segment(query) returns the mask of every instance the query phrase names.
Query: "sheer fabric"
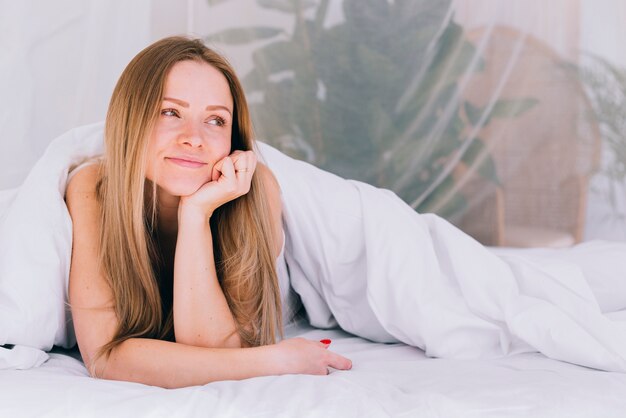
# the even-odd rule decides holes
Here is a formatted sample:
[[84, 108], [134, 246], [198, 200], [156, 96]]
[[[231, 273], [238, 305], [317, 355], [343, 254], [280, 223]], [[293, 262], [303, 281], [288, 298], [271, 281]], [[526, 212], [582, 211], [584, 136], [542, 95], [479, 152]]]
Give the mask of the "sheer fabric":
[[5, 35], [0, 41], [0, 86], [4, 97], [12, 98], [11, 110], [0, 113], [0, 189], [18, 185], [50, 139], [76, 125], [103, 119], [111, 90], [123, 67], [142, 47], [163, 36], [179, 34], [198, 36], [230, 58], [243, 80], [251, 106], [257, 137], [289, 154], [337, 174], [393, 190], [418, 212], [437, 212], [485, 244], [511, 246], [564, 246], [592, 238], [626, 239], [625, 204], [626, 150], [626, 54], [619, 42], [625, 35], [626, 6], [619, 0], [349, 0], [213, 0], [109, 2], [63, 0], [47, 6], [41, 2], [0, 0], [4, 9], [0, 19]]
[[117, 78], [127, 63], [150, 39], [150, 0], [131, 2], [116, 0], [104, 2], [93, 0], [62, 0], [51, 2], [30, 0], [22, 1], [0, 0], [0, 27], [2, 31], [0, 38], [0, 96], [4, 102], [0, 115], [0, 189], [18, 186], [53, 138], [74, 127], [104, 119], [108, 102]]
[[[511, 246], [567, 246], [595, 235], [588, 227], [595, 217], [608, 215], [620, 224], [619, 193], [592, 189], [597, 177], [614, 186], [623, 182], [623, 177], [609, 167], [617, 161], [602, 165], [601, 155], [616, 153], [603, 139], [601, 115], [604, 110], [586, 72], [595, 54], [593, 34], [602, 28], [589, 17], [597, 13], [587, 1], [561, 0], [547, 3], [540, 1], [426, 1], [414, 0], [272, 1], [253, 0], [197, 5], [211, 10], [206, 40], [224, 51], [231, 51], [245, 74], [244, 83], [251, 100], [258, 136], [284, 151], [340, 175], [392, 189], [419, 212], [437, 212], [485, 244]], [[624, 16], [625, 9], [615, 2], [594, 2], [600, 8]], [[247, 11], [243, 19], [228, 19], [235, 7]], [[604, 49], [610, 59], [620, 59], [618, 51]], [[590, 201], [603, 201], [594, 214]], [[615, 17], [607, 23], [619, 25]], [[614, 229], [614, 238], [623, 237]]]

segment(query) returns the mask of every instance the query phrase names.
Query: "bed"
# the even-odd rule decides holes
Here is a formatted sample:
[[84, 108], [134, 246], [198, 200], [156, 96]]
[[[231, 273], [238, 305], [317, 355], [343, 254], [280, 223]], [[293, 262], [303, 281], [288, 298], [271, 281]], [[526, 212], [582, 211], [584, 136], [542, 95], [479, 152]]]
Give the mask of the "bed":
[[74, 130], [55, 140], [19, 190], [0, 192], [0, 253], [0, 416], [280, 416], [561, 417], [626, 417], [626, 243], [594, 243], [563, 252], [485, 248], [435, 215], [418, 215], [391, 192], [337, 177], [264, 146], [262, 153], [279, 180], [284, 195], [285, 251], [292, 286], [301, 298], [306, 314], [287, 327], [286, 336], [333, 340], [330, 348], [354, 361], [352, 371], [333, 371], [327, 376], [289, 375], [218, 382], [196, 387], [172, 390], [132, 383], [100, 380], [89, 377], [75, 344], [65, 301], [71, 249], [71, 222], [62, 197], [69, 167], [102, 152], [102, 123]]
[[386, 344], [374, 343], [338, 330], [318, 330], [301, 321], [287, 328], [287, 335], [315, 339], [332, 338], [331, 348], [353, 360], [353, 369], [349, 371], [333, 371], [327, 376], [291, 375], [255, 378], [242, 381], [225, 381], [189, 388], [170, 390], [133, 383], [90, 379], [76, 349], [68, 350], [55, 348], [42, 366], [27, 370], [0, 370], [0, 415], [20, 417], [71, 417], [129, 416], [155, 417], [238, 416], [271, 417], [298, 416], [351, 417], [527, 417], [624, 417], [626, 409], [626, 374], [600, 371], [550, 359], [539, 353], [528, 353], [491, 360], [456, 360], [427, 358], [422, 350], [403, 344]]

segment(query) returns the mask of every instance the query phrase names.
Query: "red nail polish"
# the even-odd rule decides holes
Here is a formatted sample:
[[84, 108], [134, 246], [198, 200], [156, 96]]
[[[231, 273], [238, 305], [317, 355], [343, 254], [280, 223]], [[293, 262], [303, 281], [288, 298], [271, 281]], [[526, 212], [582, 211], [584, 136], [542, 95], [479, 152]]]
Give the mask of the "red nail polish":
[[320, 341], [320, 342], [327, 345], [331, 344], [331, 340], [329, 339], [323, 339], [321, 340]]

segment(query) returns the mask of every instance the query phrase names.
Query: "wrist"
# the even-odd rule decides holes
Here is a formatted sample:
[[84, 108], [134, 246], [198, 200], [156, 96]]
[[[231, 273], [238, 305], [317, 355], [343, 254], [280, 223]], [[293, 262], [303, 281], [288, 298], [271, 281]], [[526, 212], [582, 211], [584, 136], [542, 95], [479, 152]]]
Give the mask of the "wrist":
[[205, 209], [192, 204], [186, 204], [182, 199], [179, 206], [178, 215], [178, 219], [179, 225], [182, 223], [192, 223], [196, 225], [203, 224], [209, 224], [210, 219], [214, 211], [209, 211]]
[[272, 344], [259, 347], [256, 348], [262, 351], [262, 362], [267, 368], [266, 373], [272, 375], [282, 375], [288, 373], [285, 366], [285, 360], [286, 360], [282, 354], [282, 349], [279, 344]]

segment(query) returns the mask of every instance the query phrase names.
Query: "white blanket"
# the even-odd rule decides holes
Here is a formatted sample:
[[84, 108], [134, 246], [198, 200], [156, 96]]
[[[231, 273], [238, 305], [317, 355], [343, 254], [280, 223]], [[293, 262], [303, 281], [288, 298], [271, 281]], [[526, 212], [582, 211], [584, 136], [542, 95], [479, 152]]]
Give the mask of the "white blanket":
[[332, 339], [331, 349], [351, 359], [354, 367], [348, 371], [331, 370], [329, 376], [294, 375], [261, 377], [239, 381], [221, 381], [205, 385], [172, 390], [128, 382], [89, 378], [84, 365], [74, 358], [55, 351], [47, 362], [40, 367], [27, 370], [0, 370], [0, 417], [60, 418], [73, 417], [105, 418], [170, 417], [249, 417], [260, 418], [295, 417], [318, 418], [381, 418], [385, 417], [456, 418], [624, 418], [626, 407], [626, 374], [596, 371], [547, 358], [539, 353], [518, 354], [497, 359], [464, 360], [427, 358], [422, 351], [403, 344], [376, 344], [337, 330], [312, 329], [303, 324], [287, 330], [287, 335], [316, 340], [327, 338]]
[[391, 191], [379, 189], [358, 181], [347, 181], [302, 162], [294, 160], [265, 145], [260, 145], [261, 153], [277, 177], [282, 189], [287, 236], [286, 253], [293, 287], [301, 295], [312, 324], [321, 327], [332, 326], [332, 316], [345, 331], [377, 341], [400, 341], [422, 348], [431, 357], [484, 358], [537, 350], [552, 358], [605, 370], [626, 371], [626, 323], [613, 320], [601, 312], [626, 309], [626, 247], [625, 243], [589, 242], [567, 250], [543, 251], [488, 249], [444, 220], [432, 214], [417, 214]]
[[[486, 248], [436, 215], [418, 215], [392, 192], [356, 181], [346, 180], [289, 157], [262, 143], [258, 143], [259, 156], [274, 171], [282, 190], [286, 239], [285, 255], [294, 289], [300, 294], [312, 324], [323, 328], [338, 324], [347, 331], [377, 341], [400, 341], [422, 348], [430, 356], [463, 358], [498, 357], [513, 353], [539, 351], [552, 358], [601, 369], [626, 372], [626, 325], [602, 313], [626, 308], [626, 252], [625, 244], [596, 242], [546, 255], [520, 250], [494, 250]], [[29, 362], [13, 353], [23, 346], [46, 351], [53, 344], [67, 346], [73, 344], [71, 328], [66, 327], [67, 313], [63, 304], [71, 249], [71, 223], [62, 198], [68, 168], [101, 152], [101, 124], [75, 130], [54, 141], [0, 219], [0, 344], [17, 344], [12, 350], [0, 350], [0, 367], [31, 367], [42, 362], [31, 357]]]
[[9, 344], [14, 347], [0, 349], [0, 368], [28, 368], [40, 365], [47, 359], [46, 352], [54, 345], [69, 347], [75, 343], [69, 310], [66, 306], [72, 235], [71, 220], [64, 202], [64, 194], [68, 171], [85, 159], [103, 153], [102, 137], [103, 123], [73, 129], [54, 140], [18, 190], [0, 191], [0, 345]]

